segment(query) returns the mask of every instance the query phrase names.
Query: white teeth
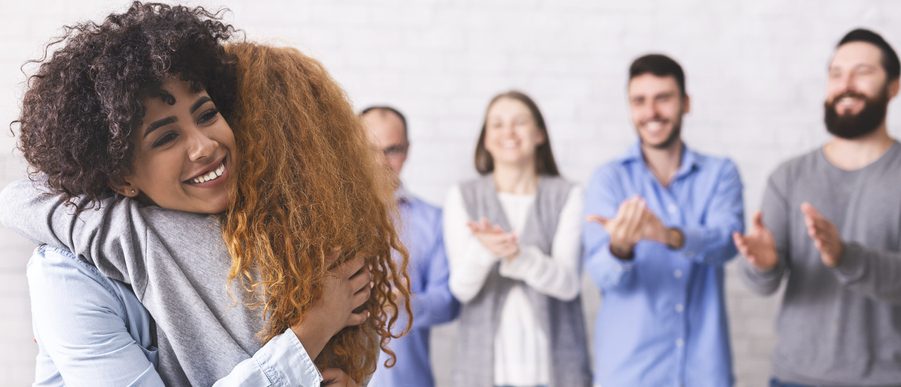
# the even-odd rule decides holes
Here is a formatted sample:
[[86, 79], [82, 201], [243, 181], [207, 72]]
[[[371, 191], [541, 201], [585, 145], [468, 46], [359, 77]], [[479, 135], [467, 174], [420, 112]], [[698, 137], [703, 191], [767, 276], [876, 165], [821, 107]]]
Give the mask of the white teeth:
[[852, 105], [857, 102], [857, 98], [849, 97], [841, 97], [843, 98], [839, 99], [838, 104], [843, 105]]
[[216, 169], [206, 174], [197, 177], [190, 180], [193, 184], [201, 184], [209, 181], [214, 180], [221, 176], [225, 170], [224, 162], [218, 166]]
[[654, 120], [656, 121], [651, 121], [646, 123], [645, 126], [646, 130], [654, 132], [658, 131], [663, 129], [663, 122], [659, 121]]

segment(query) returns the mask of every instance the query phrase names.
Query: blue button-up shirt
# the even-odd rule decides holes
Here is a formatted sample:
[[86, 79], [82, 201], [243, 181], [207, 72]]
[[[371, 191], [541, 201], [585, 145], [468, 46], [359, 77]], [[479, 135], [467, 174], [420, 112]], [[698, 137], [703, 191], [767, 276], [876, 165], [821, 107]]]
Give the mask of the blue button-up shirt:
[[[414, 387], [429, 387], [434, 385], [429, 356], [429, 333], [432, 326], [453, 320], [459, 314], [459, 305], [450, 292], [448, 283], [449, 271], [443, 240], [441, 210], [411, 195], [401, 188], [395, 193], [398, 201], [399, 217], [397, 224], [402, 242], [408, 250], [410, 259], [408, 269], [412, 290], [411, 306], [413, 313], [413, 327], [407, 335], [391, 342], [389, 346], [396, 354], [398, 363], [392, 368], [384, 368], [384, 361], [388, 358], [383, 352], [377, 369], [369, 385], [375, 387], [409, 386]], [[401, 316], [398, 321], [405, 320], [405, 316]], [[394, 330], [399, 331], [404, 328], [400, 326]]]
[[585, 213], [614, 218], [622, 201], [634, 196], [640, 196], [665, 225], [678, 228], [684, 234], [684, 246], [676, 251], [657, 242], [642, 241], [636, 245], [634, 259], [630, 261], [621, 260], [612, 255], [609, 248], [609, 236], [602, 226], [593, 223], [586, 226], [583, 235], [585, 269], [602, 293], [602, 303], [595, 325], [595, 383], [604, 386], [732, 386], [733, 380], [724, 289], [724, 264], [737, 254], [730, 234], [743, 231], [744, 218], [741, 180], [735, 164], [727, 159], [705, 156], [685, 148], [678, 171], [669, 186], [663, 186], [650, 171], [642, 156], [640, 145], [635, 145], [625, 156], [597, 169], [586, 189]]

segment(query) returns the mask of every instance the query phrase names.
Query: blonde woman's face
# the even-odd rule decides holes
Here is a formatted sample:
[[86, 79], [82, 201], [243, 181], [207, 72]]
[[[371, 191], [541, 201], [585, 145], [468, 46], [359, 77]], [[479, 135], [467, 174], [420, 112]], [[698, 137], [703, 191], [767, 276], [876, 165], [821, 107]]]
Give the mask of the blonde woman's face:
[[132, 173], [125, 178], [126, 184], [121, 187], [116, 187], [118, 192], [130, 197], [143, 195], [160, 207], [188, 212], [213, 214], [223, 212], [227, 206], [230, 181], [233, 177], [236, 163], [235, 141], [232, 130], [205, 91], [192, 92], [187, 82], [171, 78], [164, 82], [161, 95], [148, 98], [144, 100], [145, 115], [137, 134]]
[[512, 166], [533, 166], [535, 161], [537, 147], [545, 142], [544, 137], [537, 126], [535, 119], [526, 105], [521, 101], [510, 98], [501, 98], [494, 102], [490, 107], [486, 116], [485, 147], [494, 160], [495, 165], [508, 164]]

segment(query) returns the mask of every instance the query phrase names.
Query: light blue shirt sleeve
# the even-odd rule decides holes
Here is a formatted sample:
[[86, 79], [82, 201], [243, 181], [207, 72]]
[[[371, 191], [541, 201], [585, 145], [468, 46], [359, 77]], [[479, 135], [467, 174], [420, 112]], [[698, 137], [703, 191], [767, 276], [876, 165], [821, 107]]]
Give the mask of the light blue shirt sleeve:
[[[583, 259], [584, 269], [601, 291], [616, 289], [626, 286], [633, 275], [633, 262], [617, 258], [610, 251], [610, 237], [600, 224], [591, 222], [583, 228]], [[613, 176], [614, 172], [612, 168], [604, 167], [595, 172], [588, 184], [585, 191], [584, 210], [585, 216], [596, 215], [611, 219], [616, 216], [619, 204], [623, 201], [622, 194], [618, 192], [620, 185]]]
[[723, 265], [736, 256], [737, 250], [732, 239], [732, 232], [742, 233], [744, 228], [743, 187], [737, 167], [732, 161], [726, 160], [722, 165], [718, 175], [715, 179], [715, 192], [710, 197], [704, 226], [687, 226], [681, 228], [684, 238], [684, 246], [679, 250], [686, 258], [695, 262], [713, 265]]
[[[150, 342], [150, 315], [126, 314], [126, 305], [115, 283], [104, 277], [94, 268], [68, 252], [42, 246], [36, 250], [28, 264], [27, 273], [31, 299], [34, 336], [39, 346], [35, 375], [35, 385], [44, 386], [164, 386], [150, 359], [155, 359], [156, 351]], [[135, 340], [141, 330], [144, 337], [137, 338], [145, 341], [143, 346]]]
[[442, 224], [441, 218], [439, 217], [431, 224], [433, 242], [426, 257], [422, 262], [427, 266], [425, 272], [426, 277], [425, 281], [426, 285], [424, 291], [414, 294], [411, 300], [411, 307], [413, 311], [413, 328], [425, 328], [453, 320], [459, 313], [459, 304], [450, 292], [449, 285], [449, 272], [448, 263], [443, 241]]
[[[152, 344], [152, 319], [127, 286], [103, 276], [92, 266], [67, 251], [44, 246], [36, 250], [28, 265], [28, 279], [31, 296], [34, 335], [39, 347], [34, 384], [38, 386], [165, 386], [154, 367], [156, 360], [156, 349]], [[251, 357], [241, 362], [225, 377], [216, 382], [215, 386], [300, 386], [319, 387], [322, 380], [320, 373], [294, 333], [289, 329], [268, 342]]]

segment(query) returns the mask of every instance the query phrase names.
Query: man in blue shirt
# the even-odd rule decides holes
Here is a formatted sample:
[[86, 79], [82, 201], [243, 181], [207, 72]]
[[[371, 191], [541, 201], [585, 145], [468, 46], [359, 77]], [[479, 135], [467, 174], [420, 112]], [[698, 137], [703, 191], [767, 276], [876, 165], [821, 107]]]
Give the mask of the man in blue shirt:
[[439, 209], [414, 196], [404, 189], [399, 177], [407, 156], [409, 145], [405, 116], [396, 109], [386, 106], [373, 106], [362, 111], [361, 117], [372, 144], [382, 152], [384, 164], [391, 172], [396, 185], [395, 195], [400, 216], [396, 221], [400, 236], [410, 255], [408, 270], [411, 282], [413, 325], [408, 335], [393, 341], [388, 345], [397, 354], [397, 364], [392, 368], [383, 367], [387, 356], [383, 353], [378, 368], [369, 385], [376, 387], [402, 386], [429, 387], [434, 385], [429, 356], [429, 333], [432, 326], [450, 321], [456, 317], [459, 311], [459, 304], [451, 295], [448, 284], [449, 275], [447, 259], [443, 243], [441, 213]]
[[680, 138], [682, 118], [690, 109], [690, 100], [685, 88], [684, 74], [679, 64], [665, 55], [651, 54], [635, 59], [629, 70], [628, 101], [639, 142], [622, 157], [603, 166], [594, 173], [586, 190], [585, 213], [594, 224], [586, 225], [583, 235], [585, 270], [600, 289], [603, 298], [595, 326], [595, 384], [605, 386], [732, 386], [733, 380], [724, 289], [724, 264], [737, 254], [730, 235], [743, 229], [742, 185], [736, 166], [730, 160], [703, 155], [687, 148]]

